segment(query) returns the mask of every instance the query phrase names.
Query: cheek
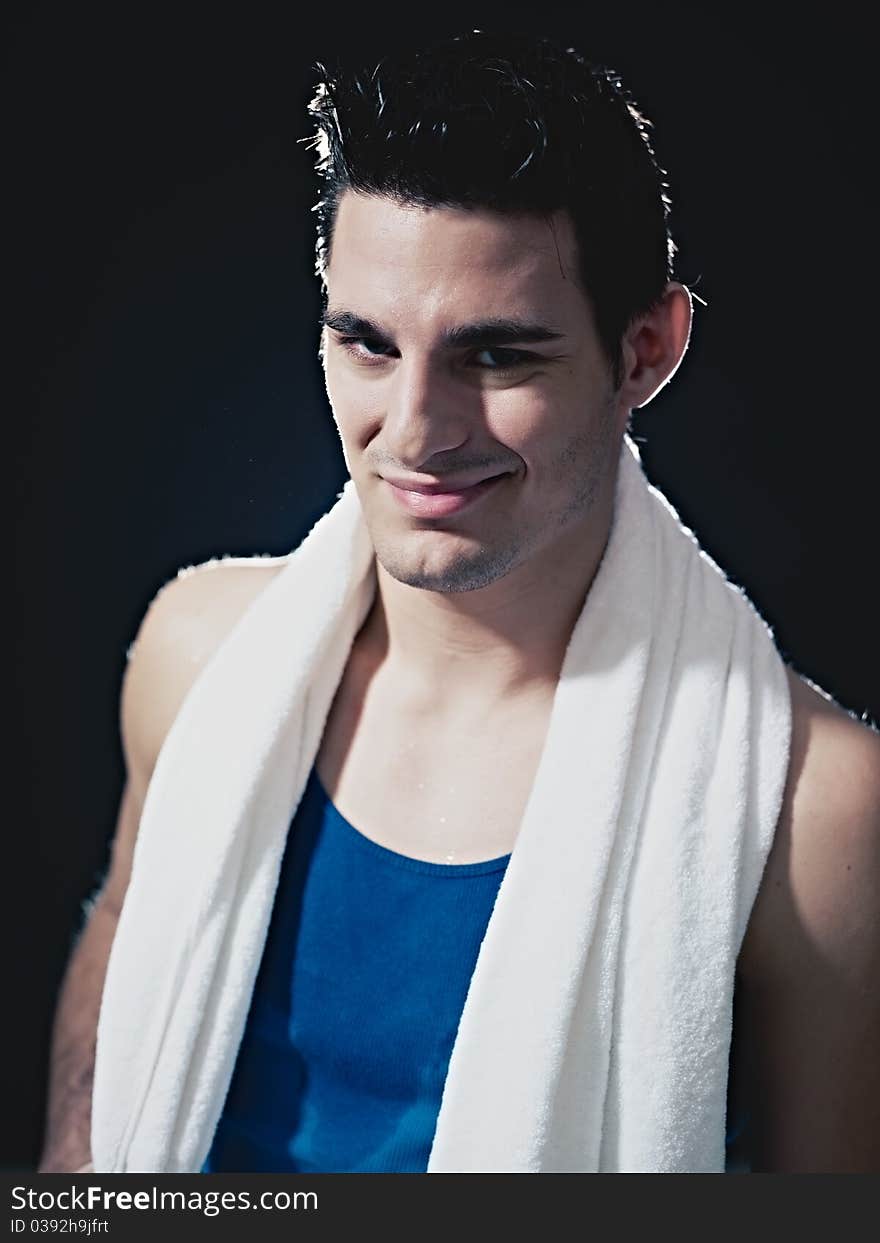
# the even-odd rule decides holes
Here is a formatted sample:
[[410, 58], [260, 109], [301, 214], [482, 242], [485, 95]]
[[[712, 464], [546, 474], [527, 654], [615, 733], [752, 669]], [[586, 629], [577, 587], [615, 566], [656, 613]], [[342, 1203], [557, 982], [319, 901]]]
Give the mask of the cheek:
[[542, 461], [553, 455], [555, 447], [566, 435], [565, 427], [570, 420], [570, 413], [560, 396], [540, 387], [524, 385], [520, 388], [494, 393], [485, 406], [486, 427], [489, 437], [521, 457], [529, 469], [536, 469]]
[[360, 449], [368, 445], [382, 426], [382, 386], [375, 382], [365, 384], [351, 373], [350, 369], [334, 365], [329, 359], [325, 368], [325, 385], [334, 418], [344, 443], [351, 448]]

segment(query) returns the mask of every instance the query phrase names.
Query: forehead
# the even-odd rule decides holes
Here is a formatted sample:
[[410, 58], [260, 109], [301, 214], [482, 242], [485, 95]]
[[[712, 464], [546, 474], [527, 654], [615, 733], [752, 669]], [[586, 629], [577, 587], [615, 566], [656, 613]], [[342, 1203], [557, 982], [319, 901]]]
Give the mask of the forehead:
[[338, 208], [326, 278], [331, 303], [388, 323], [425, 322], [433, 318], [446, 322], [488, 314], [545, 314], [554, 318], [583, 318], [587, 306], [576, 277], [576, 242], [568, 213], [555, 213], [549, 220], [534, 216], [501, 214], [490, 210], [402, 205], [388, 198], [345, 191]]

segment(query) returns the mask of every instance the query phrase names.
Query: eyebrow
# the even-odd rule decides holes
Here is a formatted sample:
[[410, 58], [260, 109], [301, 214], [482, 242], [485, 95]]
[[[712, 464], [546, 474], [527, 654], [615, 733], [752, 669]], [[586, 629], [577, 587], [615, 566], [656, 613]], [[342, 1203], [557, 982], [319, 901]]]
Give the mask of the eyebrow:
[[[443, 344], [453, 347], [475, 347], [502, 346], [517, 343], [537, 343], [558, 340], [565, 335], [559, 331], [540, 322], [495, 317], [454, 327], [445, 331], [443, 335]], [[342, 334], [367, 338], [385, 343], [390, 341], [389, 335], [378, 325], [369, 320], [350, 311], [328, 309], [319, 316], [319, 324]]]

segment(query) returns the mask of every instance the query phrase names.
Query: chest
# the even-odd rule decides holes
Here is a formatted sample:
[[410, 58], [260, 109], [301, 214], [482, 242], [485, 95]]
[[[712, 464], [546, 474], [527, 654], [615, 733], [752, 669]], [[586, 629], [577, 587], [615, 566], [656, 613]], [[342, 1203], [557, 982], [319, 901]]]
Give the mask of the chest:
[[479, 862], [511, 853], [519, 830], [545, 742], [552, 701], [552, 692], [531, 696], [528, 701], [481, 705], [457, 712], [434, 712], [423, 704], [416, 705], [379, 678], [366, 683], [355, 675], [343, 679], [329, 714], [315, 765], [322, 785], [342, 815], [364, 835], [393, 851], [426, 861], [457, 864]]

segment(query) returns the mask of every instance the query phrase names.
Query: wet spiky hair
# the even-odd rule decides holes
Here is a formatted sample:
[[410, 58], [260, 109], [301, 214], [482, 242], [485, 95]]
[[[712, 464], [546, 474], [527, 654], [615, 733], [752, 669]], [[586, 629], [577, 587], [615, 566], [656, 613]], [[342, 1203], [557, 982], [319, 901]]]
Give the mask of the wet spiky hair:
[[316, 151], [316, 170], [324, 183], [317, 204], [316, 273], [324, 280], [339, 200], [347, 189], [421, 206], [478, 207], [544, 216], [565, 208], [571, 215], [577, 239], [580, 283], [591, 302], [600, 339], [618, 385], [620, 381], [621, 337], [631, 321], [657, 303], [671, 274], [675, 247], [668, 229], [670, 198], [650, 140], [651, 125], [612, 70], [586, 62], [576, 50], [530, 34], [473, 32], [388, 56], [369, 69], [316, 66], [319, 77], [309, 108], [317, 129], [309, 141]]

